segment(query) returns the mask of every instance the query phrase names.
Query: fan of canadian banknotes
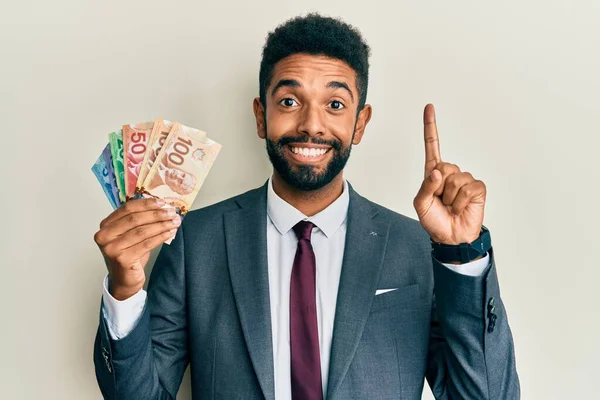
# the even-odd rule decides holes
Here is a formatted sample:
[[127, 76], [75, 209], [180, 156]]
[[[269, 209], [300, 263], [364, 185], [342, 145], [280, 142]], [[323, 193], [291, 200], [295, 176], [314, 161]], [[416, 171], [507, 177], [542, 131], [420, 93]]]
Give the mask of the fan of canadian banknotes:
[[121, 130], [109, 133], [109, 141], [91, 169], [100, 183], [111, 205], [115, 209], [128, 200], [132, 199], [152, 197], [164, 199], [166, 205], [174, 207], [182, 219], [190, 208], [221, 149], [221, 145], [207, 137], [206, 132], [167, 120], [157, 119], [152, 122], [124, 125]]

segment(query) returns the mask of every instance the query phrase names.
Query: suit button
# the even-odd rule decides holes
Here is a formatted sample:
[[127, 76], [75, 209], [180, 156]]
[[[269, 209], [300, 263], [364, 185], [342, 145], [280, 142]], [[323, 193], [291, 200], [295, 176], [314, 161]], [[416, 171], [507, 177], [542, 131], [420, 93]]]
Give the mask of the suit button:
[[495, 327], [495, 323], [497, 319], [497, 315], [492, 311], [494, 310], [493, 303], [493, 297], [488, 304], [488, 330], [487, 328], [488, 333], [492, 333]]

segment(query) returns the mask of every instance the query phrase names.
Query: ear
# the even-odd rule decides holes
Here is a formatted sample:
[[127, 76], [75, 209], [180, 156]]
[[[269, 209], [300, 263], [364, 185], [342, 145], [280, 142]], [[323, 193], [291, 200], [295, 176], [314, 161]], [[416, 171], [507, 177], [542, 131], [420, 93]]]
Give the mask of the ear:
[[358, 145], [361, 141], [365, 131], [367, 125], [371, 118], [372, 114], [372, 106], [367, 103], [359, 113], [355, 127], [353, 142], [353, 145]]
[[259, 97], [255, 97], [253, 103], [253, 110], [255, 117], [256, 122], [257, 134], [261, 139], [266, 139], [266, 128], [265, 113], [264, 108], [261, 102]]

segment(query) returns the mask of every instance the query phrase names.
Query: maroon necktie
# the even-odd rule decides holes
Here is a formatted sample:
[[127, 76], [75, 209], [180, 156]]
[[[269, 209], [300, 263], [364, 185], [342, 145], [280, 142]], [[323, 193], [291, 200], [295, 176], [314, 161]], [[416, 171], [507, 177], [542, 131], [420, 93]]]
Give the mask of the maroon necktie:
[[315, 286], [316, 274], [316, 265], [314, 252], [310, 241], [313, 224], [307, 221], [301, 221], [293, 227], [298, 239], [298, 244], [291, 275], [290, 298], [290, 340], [291, 362], [291, 387], [293, 400], [323, 400], [318, 331], [316, 307], [316, 290]]

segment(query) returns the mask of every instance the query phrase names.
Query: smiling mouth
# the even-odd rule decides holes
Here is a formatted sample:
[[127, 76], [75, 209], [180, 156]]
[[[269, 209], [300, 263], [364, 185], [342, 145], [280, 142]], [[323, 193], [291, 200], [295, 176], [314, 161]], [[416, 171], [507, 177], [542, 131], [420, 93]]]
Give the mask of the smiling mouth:
[[287, 147], [294, 157], [295, 158], [304, 161], [308, 160], [313, 161], [319, 160], [323, 158], [331, 149], [331, 147], [315, 147], [297, 146], [289, 145]]

